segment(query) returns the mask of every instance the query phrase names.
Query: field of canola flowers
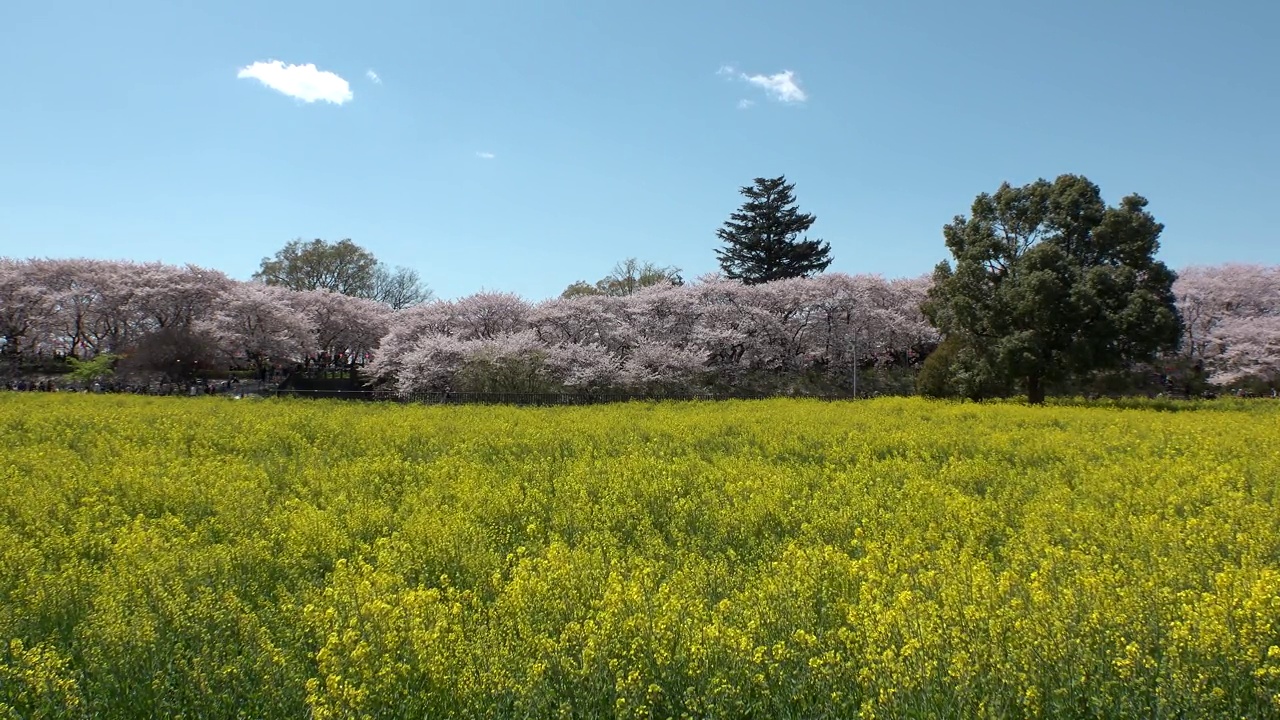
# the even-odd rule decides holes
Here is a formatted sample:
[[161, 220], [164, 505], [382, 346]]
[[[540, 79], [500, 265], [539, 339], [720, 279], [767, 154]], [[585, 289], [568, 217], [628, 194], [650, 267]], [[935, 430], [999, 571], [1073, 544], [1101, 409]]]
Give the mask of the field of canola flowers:
[[959, 405], [902, 399], [832, 404], [789, 400], [530, 409], [0, 393], [0, 718], [645, 718], [1280, 717], [1280, 404], [1211, 404], [1180, 412], [1076, 406]]

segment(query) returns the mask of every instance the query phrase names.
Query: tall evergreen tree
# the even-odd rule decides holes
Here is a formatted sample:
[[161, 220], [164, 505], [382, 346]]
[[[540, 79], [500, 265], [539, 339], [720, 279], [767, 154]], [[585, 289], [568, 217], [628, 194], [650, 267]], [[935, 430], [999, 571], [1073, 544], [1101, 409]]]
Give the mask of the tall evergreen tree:
[[787, 183], [784, 175], [774, 178], [756, 178], [752, 186], [743, 187], [740, 191], [747, 199], [716, 234], [726, 247], [716, 251], [722, 269], [728, 278], [741, 280], [747, 284], [757, 284], [785, 278], [806, 277], [824, 271], [832, 262], [829, 244], [820, 240], [796, 239], [810, 228], [816, 219], [814, 215], [799, 212], [794, 196], [794, 183]]

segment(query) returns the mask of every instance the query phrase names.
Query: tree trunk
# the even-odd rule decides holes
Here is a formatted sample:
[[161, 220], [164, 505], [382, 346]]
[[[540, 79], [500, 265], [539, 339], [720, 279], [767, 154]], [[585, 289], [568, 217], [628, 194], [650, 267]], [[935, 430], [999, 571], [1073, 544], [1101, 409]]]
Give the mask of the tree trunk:
[[1029, 375], [1027, 378], [1027, 394], [1029, 404], [1036, 405], [1044, 404], [1045, 399], [1045, 393], [1040, 375]]

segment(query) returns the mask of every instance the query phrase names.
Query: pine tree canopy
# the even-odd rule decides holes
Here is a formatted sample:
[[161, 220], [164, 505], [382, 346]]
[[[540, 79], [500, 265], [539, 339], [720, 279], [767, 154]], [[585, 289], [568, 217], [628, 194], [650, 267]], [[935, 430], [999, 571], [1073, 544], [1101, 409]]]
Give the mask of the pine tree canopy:
[[813, 214], [800, 213], [794, 197], [794, 183], [788, 183], [783, 175], [775, 178], [756, 178], [753, 185], [744, 187], [740, 191], [747, 199], [716, 234], [726, 246], [716, 251], [722, 269], [727, 277], [753, 284], [794, 277], [807, 277], [825, 270], [832, 262], [829, 244], [820, 240], [798, 239], [817, 220]]

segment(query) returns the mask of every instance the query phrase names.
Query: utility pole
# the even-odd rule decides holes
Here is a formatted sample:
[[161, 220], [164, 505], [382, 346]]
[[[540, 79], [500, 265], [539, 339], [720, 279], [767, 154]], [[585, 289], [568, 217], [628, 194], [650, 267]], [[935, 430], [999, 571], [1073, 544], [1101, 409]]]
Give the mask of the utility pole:
[[856, 329], [853, 333], [853, 391], [854, 399], [858, 399], [858, 357], [857, 334]]

